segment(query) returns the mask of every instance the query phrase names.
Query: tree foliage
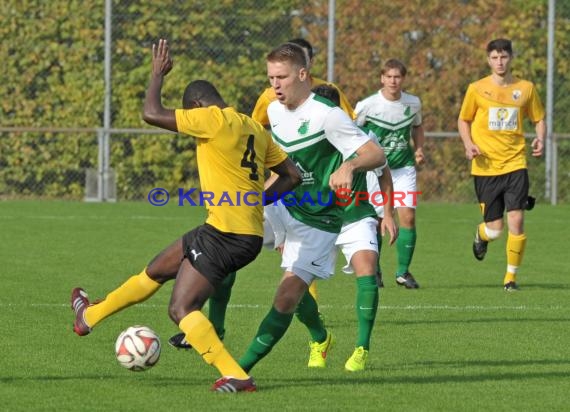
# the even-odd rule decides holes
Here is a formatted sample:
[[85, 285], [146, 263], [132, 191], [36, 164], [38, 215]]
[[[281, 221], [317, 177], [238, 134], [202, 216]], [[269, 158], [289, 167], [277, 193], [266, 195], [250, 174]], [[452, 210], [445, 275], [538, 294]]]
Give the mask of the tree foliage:
[[[360, 0], [336, 0], [335, 81], [354, 103], [379, 89], [379, 70], [382, 62], [391, 57], [399, 58], [409, 67], [406, 89], [421, 97], [424, 105], [424, 123], [427, 131], [455, 131], [457, 115], [467, 84], [488, 74], [484, 47], [491, 38], [506, 37], [513, 39], [516, 51], [514, 73], [536, 83], [544, 100], [546, 82], [547, 0], [515, 0], [504, 2], [493, 0], [399, 0], [376, 2]], [[164, 86], [164, 105], [178, 108], [184, 87], [191, 80], [202, 78], [217, 84], [228, 103], [247, 113], [251, 111], [260, 92], [267, 84], [264, 56], [274, 46], [292, 37], [306, 37], [318, 49], [313, 74], [325, 78], [328, 31], [328, 1], [270, 0], [208, 0], [147, 2], [114, 0], [112, 19], [112, 126], [116, 128], [148, 127], [141, 120], [141, 109], [150, 70], [151, 45], [162, 37], [170, 41], [175, 65]], [[74, 0], [4, 0], [0, 5], [0, 56], [5, 63], [0, 86], [0, 125], [7, 126], [102, 127], [104, 95], [104, 0], [85, 2]], [[83, 136], [76, 142], [62, 134], [2, 134], [0, 138], [0, 193], [20, 190], [23, 185], [33, 190], [47, 186], [48, 169], [76, 170], [78, 177], [74, 180], [62, 175], [54, 180], [60, 185], [49, 193], [62, 193], [74, 186], [72, 197], [81, 191], [83, 168], [95, 162], [94, 136]], [[122, 194], [149, 182], [169, 182], [174, 186], [194, 181], [192, 138], [177, 138], [124, 135], [113, 138], [112, 164], [118, 171], [119, 186]], [[569, 120], [570, 93], [566, 92], [570, 61], [570, 5], [558, 0], [556, 25], [555, 131], [564, 132]], [[34, 157], [49, 147], [53, 154]]]
[[[135, 128], [146, 127], [141, 118], [142, 103], [150, 72], [151, 46], [160, 38], [168, 38], [176, 65], [165, 81], [163, 103], [169, 107], [179, 107], [182, 93], [187, 83], [198, 78], [209, 80], [216, 84], [228, 103], [250, 113], [261, 89], [267, 85], [264, 57], [269, 49], [293, 36], [292, 26], [298, 1], [289, 0], [271, 1], [195, 1], [129, 2], [114, 0], [112, 19], [112, 128]], [[102, 127], [104, 94], [104, 2], [17, 0], [5, 0], [0, 6], [1, 18], [0, 33], [3, 39], [0, 55], [7, 64], [0, 87], [0, 93], [11, 98], [2, 100], [0, 110], [1, 126]], [[84, 140], [77, 153], [66, 134], [11, 134], [0, 138], [0, 194], [35, 193], [40, 195], [81, 197], [86, 166], [85, 157], [96, 160], [95, 136]], [[111, 162], [117, 173], [119, 198], [139, 198], [158, 183], [169, 188], [196, 186], [196, 179], [193, 138], [181, 136], [174, 139], [165, 136], [112, 135]], [[41, 149], [50, 153], [49, 159], [40, 155]]]

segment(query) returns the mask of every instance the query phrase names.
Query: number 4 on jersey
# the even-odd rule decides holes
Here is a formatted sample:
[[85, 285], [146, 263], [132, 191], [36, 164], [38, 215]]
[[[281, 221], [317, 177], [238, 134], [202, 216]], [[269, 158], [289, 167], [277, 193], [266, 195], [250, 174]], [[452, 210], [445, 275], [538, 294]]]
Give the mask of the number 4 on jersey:
[[249, 168], [251, 171], [249, 178], [254, 181], [259, 181], [259, 176], [257, 172], [258, 167], [255, 161], [256, 154], [254, 146], [254, 135], [250, 135], [247, 142], [247, 147], [243, 155], [241, 162], [241, 167], [245, 168]]

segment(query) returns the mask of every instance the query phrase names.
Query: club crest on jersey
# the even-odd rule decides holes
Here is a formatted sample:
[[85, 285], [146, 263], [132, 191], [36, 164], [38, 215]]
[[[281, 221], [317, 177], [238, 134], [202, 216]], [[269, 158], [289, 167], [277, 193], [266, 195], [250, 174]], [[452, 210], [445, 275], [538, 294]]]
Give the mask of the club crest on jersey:
[[508, 110], [505, 108], [498, 108], [496, 112], [496, 117], [498, 121], [505, 121], [508, 117]]
[[522, 94], [521, 90], [517, 90], [519, 89], [513, 91], [512, 96], [513, 100], [515, 100], [515, 101], [519, 99], [520, 98]]
[[303, 119], [301, 124], [298, 129], [298, 133], [301, 135], [303, 135], [307, 133], [309, 129], [309, 120], [305, 120]]
[[297, 167], [301, 173], [302, 178], [302, 182], [301, 185], [310, 185], [314, 184], [314, 181], [313, 172], [309, 172], [304, 169], [300, 164], [299, 162], [295, 162]]

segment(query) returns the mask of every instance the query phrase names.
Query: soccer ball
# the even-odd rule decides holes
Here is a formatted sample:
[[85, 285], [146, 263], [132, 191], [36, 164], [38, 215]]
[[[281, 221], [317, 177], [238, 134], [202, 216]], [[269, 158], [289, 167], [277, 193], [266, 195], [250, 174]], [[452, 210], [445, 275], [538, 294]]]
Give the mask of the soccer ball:
[[128, 328], [122, 332], [118, 337], [115, 344], [115, 349], [116, 357], [120, 365], [132, 371], [143, 371], [152, 367], [158, 362], [160, 356], [161, 348], [160, 339], [153, 330], [145, 326], [136, 325]]

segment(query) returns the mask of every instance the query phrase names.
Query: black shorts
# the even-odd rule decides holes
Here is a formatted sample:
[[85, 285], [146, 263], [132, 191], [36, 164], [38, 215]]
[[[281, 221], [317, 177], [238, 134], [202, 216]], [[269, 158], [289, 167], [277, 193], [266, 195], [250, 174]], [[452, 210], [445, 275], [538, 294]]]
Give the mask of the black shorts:
[[262, 236], [250, 235], [245, 235], [221, 232], [209, 224], [204, 224], [183, 235], [183, 254], [201, 274], [205, 276], [216, 289], [228, 274], [242, 268], [254, 260], [261, 250], [263, 241]]
[[481, 211], [485, 222], [497, 220], [502, 218], [504, 211], [520, 210], [524, 210], [527, 206], [529, 187], [528, 169], [521, 169], [516, 171], [502, 175], [494, 176], [474, 176], [475, 191], [481, 207]]

